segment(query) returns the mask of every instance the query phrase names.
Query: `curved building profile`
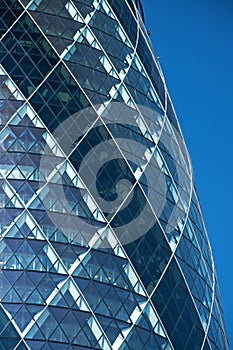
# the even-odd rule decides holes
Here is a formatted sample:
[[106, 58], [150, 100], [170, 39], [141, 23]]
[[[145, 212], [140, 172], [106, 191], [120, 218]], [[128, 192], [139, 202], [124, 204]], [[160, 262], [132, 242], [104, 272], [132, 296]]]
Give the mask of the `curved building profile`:
[[144, 25], [142, 0], [0, 0], [0, 148], [0, 350], [82, 350], [86, 349], [121, 350], [229, 350], [212, 255], [193, 179], [190, 161], [176, 115], [160, 68]]

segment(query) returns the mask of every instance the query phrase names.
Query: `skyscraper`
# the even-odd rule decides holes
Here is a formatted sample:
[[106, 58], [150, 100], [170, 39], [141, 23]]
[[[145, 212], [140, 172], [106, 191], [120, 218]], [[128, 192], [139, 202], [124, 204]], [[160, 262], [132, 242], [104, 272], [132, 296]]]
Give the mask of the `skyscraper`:
[[215, 350], [229, 349], [223, 323], [223, 317], [211, 251], [192, 175], [192, 169], [177, 119], [159, 66], [143, 23], [143, 8], [140, 0], [0, 0], [0, 32], [1, 131], [0, 179], [1, 183], [0, 244], [0, 345], [2, 350], [47, 349], [136, 349]]

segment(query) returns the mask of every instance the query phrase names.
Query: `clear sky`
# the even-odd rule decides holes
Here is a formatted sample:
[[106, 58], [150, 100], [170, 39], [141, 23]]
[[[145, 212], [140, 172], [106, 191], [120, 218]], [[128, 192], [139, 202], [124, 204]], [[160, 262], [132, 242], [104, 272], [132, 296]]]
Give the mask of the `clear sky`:
[[232, 252], [233, 242], [233, 147], [233, 25], [233, 0], [142, 0], [145, 14], [146, 27], [151, 31], [151, 39], [156, 54], [159, 58], [171, 97], [179, 120], [192, 161], [195, 181], [199, 195], [211, 244], [217, 272], [229, 341], [233, 350], [233, 256]]

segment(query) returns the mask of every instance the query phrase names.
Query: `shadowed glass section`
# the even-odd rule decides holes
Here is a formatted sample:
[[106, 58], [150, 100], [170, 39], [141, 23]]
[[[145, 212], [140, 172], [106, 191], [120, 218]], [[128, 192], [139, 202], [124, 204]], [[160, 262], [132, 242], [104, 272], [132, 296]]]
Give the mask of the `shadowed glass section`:
[[1, 0], [0, 7], [0, 37], [7, 31], [12, 24], [16, 21], [23, 11], [23, 7], [19, 4], [17, 0]]
[[[168, 268], [152, 297], [154, 303], [166, 328], [170, 335], [173, 344], [176, 349], [192, 349], [196, 350], [200, 349], [204, 338], [204, 333], [196, 310], [186, 285], [185, 285], [183, 277], [174, 259], [170, 263]], [[179, 332], [181, 328], [183, 332]]]
[[139, 239], [125, 246], [126, 251], [132, 261], [137, 272], [142, 280], [144, 285], [147, 290], [148, 294], [151, 294], [158, 282], [164, 271], [171, 256], [171, 252], [169, 247], [158, 224], [155, 224], [152, 229]]
[[135, 19], [132, 15], [129, 8], [124, 0], [120, 0], [117, 4], [114, 0], [109, 0], [109, 3], [115, 12], [119, 21], [123, 26], [133, 45], [135, 46], [136, 42], [137, 34], [137, 26], [135, 20]]
[[[4, 349], [12, 349], [16, 346], [20, 339], [20, 337], [19, 335], [12, 324], [11, 323], [9, 319], [1, 307], [0, 310], [0, 342]], [[23, 349], [23, 350], [27, 348], [25, 346], [21, 348]]]
[[39, 114], [43, 120], [46, 126], [51, 130], [55, 130], [57, 126], [70, 116], [75, 113], [89, 105], [89, 103], [83, 93], [79, 88], [67, 69], [60, 63], [53, 72], [40, 87], [30, 100], [31, 104]]
[[45, 39], [29, 16], [25, 14], [19, 19], [8, 34], [3, 38], [2, 42], [6, 48], [6, 54], [2, 59], [2, 65], [7, 71], [26, 97], [29, 97], [35, 89], [43, 80], [48, 73], [58, 61], [58, 58], [52, 48]]

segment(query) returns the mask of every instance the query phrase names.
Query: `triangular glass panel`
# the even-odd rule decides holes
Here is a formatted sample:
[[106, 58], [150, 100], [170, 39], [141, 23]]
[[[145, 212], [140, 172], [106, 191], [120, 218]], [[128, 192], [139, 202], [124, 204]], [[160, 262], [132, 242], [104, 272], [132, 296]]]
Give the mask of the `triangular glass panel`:
[[[62, 292], [57, 292], [56, 294], [50, 303], [51, 306], [57, 306], [59, 307], [68, 308], [68, 304], [66, 298], [64, 298], [64, 296], [60, 293]], [[74, 304], [74, 299], [73, 302]]]
[[73, 343], [78, 345], [85, 346], [89, 347], [92, 346], [92, 345], [88, 338], [86, 334], [83, 330], [80, 330], [78, 334], [76, 336], [73, 341]]
[[0, 273], [0, 299], [2, 300], [5, 295], [10, 289], [12, 287], [5, 275], [5, 274], [2, 270]]
[[20, 228], [20, 231], [25, 238], [29, 238], [27, 237], [30, 236], [31, 232], [31, 230], [25, 221]]
[[47, 271], [46, 264], [43, 258], [43, 261], [42, 258], [36, 256], [30, 263], [27, 267], [28, 270], [39, 271]]
[[25, 150], [22, 146], [18, 140], [17, 140], [9, 147], [8, 151], [13, 152], [11, 151], [16, 152], [25, 152]]
[[111, 317], [111, 313], [109, 312], [109, 308], [104, 301], [105, 300], [102, 300], [95, 309], [94, 311], [99, 314]]
[[43, 201], [38, 197], [37, 197], [30, 203], [29, 208], [31, 209], [35, 209], [42, 210], [46, 209], [44, 207]]
[[143, 314], [145, 313], [141, 313], [141, 314], [136, 323], [138, 325], [143, 328], [148, 329], [146, 330], [151, 330], [153, 329], [151, 324], [148, 319], [146, 315]]
[[51, 306], [50, 308], [49, 306], [49, 311], [52, 316], [53, 314], [54, 319], [56, 319], [56, 322], [59, 324], [61, 324], [62, 321], [68, 313], [70, 311], [66, 308], [56, 308]]
[[[13, 315], [14, 320], [21, 331], [23, 331], [27, 324], [32, 320], [32, 316], [31, 314], [26, 307], [26, 306], [21, 304], [21, 308], [16, 313], [15, 311], [14, 317]], [[9, 304], [8, 306], [8, 312], [9, 310]], [[12, 314], [11, 311], [10, 313]]]
[[47, 241], [38, 240], [34, 240], [34, 237], [29, 237], [27, 238], [31, 238], [28, 242], [29, 245], [32, 249], [34, 253], [34, 255], [39, 255], [39, 253], [44, 246], [45, 246], [46, 242]]
[[23, 148], [27, 151], [32, 147], [36, 140], [36, 138], [31, 131], [27, 128], [21, 133], [23, 134], [19, 135], [18, 139]]
[[[40, 340], [45, 340], [46, 336], [42, 333], [40, 328], [35, 322], [32, 327], [31, 327], [29, 331], [26, 335], [26, 338], [38, 339], [38, 340], [42, 339]], [[34, 342], [33, 345], [34, 347]], [[44, 342], [43, 343], [44, 345]]]
[[[21, 171], [19, 166], [17, 166], [8, 174], [8, 178], [10, 179], [25, 180], [25, 178], [26, 178], [24, 173]], [[16, 199], [15, 202], [17, 202]]]
[[30, 148], [29, 152], [32, 153], [40, 154], [44, 154], [44, 149], [45, 147], [43, 143], [38, 141], [39, 140], [37, 140], [34, 145]]
[[[51, 312], [52, 311], [48, 308], [40, 315], [37, 321], [38, 326], [39, 325], [41, 332], [42, 332], [46, 335], [46, 339], [48, 339], [57, 327], [58, 323], [55, 318]], [[47, 327], [48, 323], [51, 326]], [[62, 309], [61, 310], [62, 312]]]
[[20, 298], [17, 292], [12, 288], [10, 290], [5, 296], [2, 300], [3, 303], [12, 303], [12, 301], [13, 299], [15, 304], [16, 303], [22, 304], [22, 300]]
[[50, 337], [49, 340], [53, 341], [64, 342], [66, 343], [70, 341], [69, 340], [66, 336], [65, 333], [66, 335], [66, 331], [64, 328], [64, 332], [62, 328], [63, 327], [58, 326], [54, 332]]
[[[43, 305], [45, 302], [45, 300], [41, 295], [37, 289], [35, 289], [30, 295], [27, 300], [27, 303], [30, 304], [41, 304]], [[42, 305], [40, 308], [43, 308]], [[37, 313], [37, 312], [38, 311], [34, 312]], [[38, 312], [40, 311], [39, 309]]]

